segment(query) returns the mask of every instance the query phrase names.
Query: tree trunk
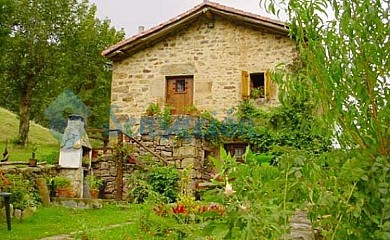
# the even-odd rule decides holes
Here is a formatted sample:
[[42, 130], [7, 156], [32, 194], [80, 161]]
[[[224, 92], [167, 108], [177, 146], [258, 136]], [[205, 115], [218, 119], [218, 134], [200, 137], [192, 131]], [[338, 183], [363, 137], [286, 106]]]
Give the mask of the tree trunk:
[[30, 114], [32, 101], [34, 85], [34, 81], [32, 76], [31, 76], [27, 78], [27, 85], [22, 94], [22, 98], [21, 99], [19, 117], [20, 117], [19, 124], [19, 144], [23, 146], [27, 144], [29, 130], [30, 124]]

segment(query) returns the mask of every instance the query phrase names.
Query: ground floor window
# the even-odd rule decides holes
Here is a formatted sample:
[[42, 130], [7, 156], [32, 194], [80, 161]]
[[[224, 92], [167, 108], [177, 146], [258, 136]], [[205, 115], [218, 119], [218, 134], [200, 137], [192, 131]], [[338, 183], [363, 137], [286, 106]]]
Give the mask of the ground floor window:
[[246, 150], [246, 147], [249, 145], [245, 143], [230, 143], [224, 145], [224, 149], [225, 149], [227, 153], [230, 153], [230, 155], [236, 157], [237, 161], [242, 162], [243, 160], [243, 156]]

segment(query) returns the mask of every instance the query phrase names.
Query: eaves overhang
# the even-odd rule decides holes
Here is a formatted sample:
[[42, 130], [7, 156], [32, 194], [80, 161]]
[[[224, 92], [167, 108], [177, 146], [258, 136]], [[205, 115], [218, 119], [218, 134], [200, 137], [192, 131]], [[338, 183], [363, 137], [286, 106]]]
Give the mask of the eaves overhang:
[[102, 52], [102, 55], [114, 61], [120, 60], [128, 57], [144, 49], [157, 43], [172, 34], [186, 28], [203, 16], [207, 17], [211, 20], [217, 16], [240, 25], [247, 26], [256, 29], [262, 29], [273, 33], [287, 36], [289, 31], [287, 25], [283, 22], [264, 17], [225, 6], [207, 1], [190, 10], [166, 22], [149, 29], [122, 41], [108, 48]]

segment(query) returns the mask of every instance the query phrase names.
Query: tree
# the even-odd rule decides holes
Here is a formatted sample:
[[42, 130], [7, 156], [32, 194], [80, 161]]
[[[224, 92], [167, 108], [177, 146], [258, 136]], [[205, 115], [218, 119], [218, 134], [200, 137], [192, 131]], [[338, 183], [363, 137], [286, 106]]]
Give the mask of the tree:
[[338, 140], [343, 148], [353, 148], [357, 146], [364, 151], [373, 159], [379, 156], [390, 156], [390, 110], [389, 106], [390, 80], [390, 43], [389, 2], [378, 0], [338, 0], [334, 1], [326, 0], [306, 1], [298, 0], [262, 1], [270, 11], [275, 13], [275, 6], [285, 6], [278, 10], [279, 15], [283, 9], [290, 19], [289, 27], [291, 36], [295, 39], [300, 53], [298, 63], [299, 67], [294, 66], [295, 70], [288, 73], [282, 71], [278, 82], [288, 93], [311, 99], [313, 103], [318, 103], [318, 107], [321, 111], [320, 117]]
[[35, 118], [42, 120], [44, 107], [66, 88], [73, 89], [79, 85], [92, 88], [103, 82], [102, 87], [109, 92], [109, 73], [106, 62], [100, 55], [100, 51], [123, 38], [123, 32], [118, 32], [110, 26], [108, 21], [101, 21], [95, 18], [96, 7], [89, 5], [88, 0], [65, 0], [61, 1], [53, 0], [15, 0], [14, 3], [16, 11], [11, 15], [9, 20], [12, 31], [10, 35], [10, 46], [5, 52], [5, 60], [3, 60], [6, 69], [3, 73], [2, 84], [6, 92], [5, 96], [8, 107], [14, 110], [18, 107], [20, 120], [19, 129], [19, 136], [20, 144], [26, 145], [30, 120]]
[[7, 18], [10, 13], [11, 13], [12, 9], [12, 2], [9, 0], [0, 0], [0, 51], [4, 46], [4, 44], [9, 33], [10, 33], [10, 29], [8, 24], [7, 23]]
[[[11, 31], [10, 25], [8, 23], [8, 17], [12, 12], [13, 10], [12, 5], [12, 1], [10, 0], [0, 0], [0, 73], [1, 71], [2, 73], [4, 64], [2, 64], [3, 52], [4, 48], [5, 49], [9, 39], [9, 35]], [[1, 76], [0, 74], [0, 78], [1, 80]]]
[[[291, 20], [288, 24], [291, 36], [296, 40], [299, 55], [295, 66], [283, 66], [276, 74], [281, 88], [287, 91], [281, 96], [282, 100], [294, 97], [308, 100], [317, 105], [319, 119], [329, 128], [327, 134], [336, 137], [341, 147], [341, 151], [334, 151], [332, 159], [326, 161], [330, 170], [321, 168], [320, 176], [340, 172], [321, 182], [311, 209], [317, 208], [320, 216], [330, 216], [322, 225], [326, 239], [390, 239], [390, 198], [389, 193], [390, 171], [390, 95], [390, 24], [389, 17], [390, 1], [377, 0], [261, 0], [271, 12], [280, 13], [284, 10]], [[335, 188], [322, 187], [330, 180]], [[315, 220], [319, 215], [312, 214]], [[283, 7], [277, 11], [275, 6]], [[314, 159], [321, 161], [321, 156]]]

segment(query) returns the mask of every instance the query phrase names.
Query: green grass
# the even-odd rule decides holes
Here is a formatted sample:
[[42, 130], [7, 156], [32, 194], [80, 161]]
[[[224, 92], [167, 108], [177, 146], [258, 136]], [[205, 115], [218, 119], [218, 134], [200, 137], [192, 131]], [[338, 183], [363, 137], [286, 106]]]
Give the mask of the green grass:
[[[100, 237], [90, 239], [116, 239], [114, 238], [106, 238], [107, 234], [114, 236], [126, 234], [128, 236], [135, 236], [139, 231], [137, 222], [140, 218], [143, 212], [151, 210], [149, 208], [145, 209], [145, 205], [129, 205], [124, 206], [114, 205], [106, 205], [100, 209], [96, 209], [78, 210], [60, 207], [41, 207], [31, 216], [26, 219], [12, 221], [12, 230], [8, 233], [4, 220], [0, 221], [0, 233], [1, 239], [23, 240], [38, 239], [46, 237], [77, 232], [72, 236], [79, 237], [85, 235], [98, 236]], [[104, 229], [117, 223], [120, 226], [109, 229]]]
[[18, 135], [18, 131], [19, 121], [17, 116], [13, 113], [3, 108], [0, 108], [0, 127], [0, 158], [2, 158], [2, 154], [4, 150], [6, 141], [8, 143], [9, 161], [27, 161], [31, 156], [31, 149], [34, 143], [38, 147], [36, 153], [36, 157], [40, 162], [50, 157], [48, 155], [56, 155], [59, 151], [59, 143], [52, 135], [48, 129], [41, 126], [32, 122], [31, 122], [29, 135], [28, 140], [29, 144], [25, 147], [17, 146], [12, 143], [17, 139]]
[[185, 226], [172, 217], [162, 217], [155, 214], [151, 205], [145, 204], [135, 204], [121, 205], [113, 203], [111, 204], [106, 204], [103, 208], [99, 209], [78, 210], [61, 207], [41, 207], [31, 216], [22, 220], [12, 220], [12, 230], [8, 232], [4, 217], [0, 217], [0, 240], [29, 240], [38, 239], [66, 234], [72, 239], [116, 240], [119, 239], [179, 239], [178, 230], [185, 228]]

